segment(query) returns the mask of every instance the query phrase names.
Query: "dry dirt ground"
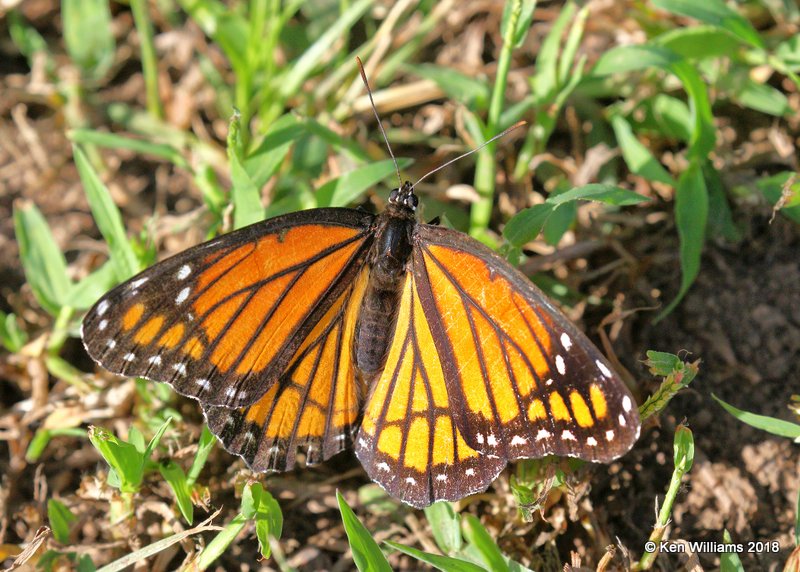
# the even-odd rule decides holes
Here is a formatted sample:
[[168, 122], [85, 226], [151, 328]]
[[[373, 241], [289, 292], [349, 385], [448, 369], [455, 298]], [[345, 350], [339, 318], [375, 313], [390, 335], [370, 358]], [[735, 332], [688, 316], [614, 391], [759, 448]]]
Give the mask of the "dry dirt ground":
[[[464, 509], [479, 515], [504, 551], [538, 569], [559, 569], [554, 551], [564, 560], [572, 550], [582, 555], [586, 566], [595, 566], [606, 545], [618, 542], [638, 558], [654, 521], [656, 501], [662, 499], [672, 471], [672, 439], [676, 425], [686, 422], [695, 434], [696, 460], [674, 507], [669, 538], [721, 541], [723, 528], [737, 541], [779, 540], [781, 553], [742, 555], [747, 570], [779, 570], [791, 549], [800, 460], [797, 445], [746, 426], [727, 414], [711, 397], [711, 393], [738, 407], [790, 420], [787, 404], [800, 389], [800, 230], [763, 204], [734, 203], [734, 216], [745, 232], [741, 243], [708, 243], [698, 280], [682, 304], [663, 321], [653, 325], [653, 291], [661, 291], [660, 301], [671, 299], [679, 287], [678, 244], [667, 201], [616, 220], [622, 230], [613, 241], [603, 241], [591, 223], [578, 230], [574, 241], [601, 240], [603, 245], [584, 260], [559, 261], [556, 274], [578, 290], [619, 300], [626, 310], [642, 308], [611, 329], [615, 354], [638, 382], [640, 402], [659, 385], [642, 364], [646, 349], [685, 354], [702, 362], [699, 377], [669, 404], [658, 425], [648, 425], [633, 452], [609, 467], [592, 468], [575, 484], [569, 499], [554, 494], [543, 513], [548, 522], [521, 523], [516, 517], [506, 473], [494, 486], [495, 493], [465, 501]], [[101, 247], [73, 162], [61, 114], [54, 111], [45, 92], [31, 91], [31, 71], [8, 39], [4, 23], [0, 22], [0, 287], [0, 310], [16, 312], [34, 337], [49, 327], [49, 318], [35, 305], [18, 260], [11, 213], [15, 201], [33, 200], [42, 211], [77, 277], [97, 265]], [[43, 375], [23, 359], [3, 353], [0, 359], [0, 544], [25, 542], [46, 519], [45, 499], [61, 498], [80, 518], [74, 542], [86, 546], [99, 563], [160, 538], [159, 523], [171, 515], [167, 486], [152, 482], [143, 494], [139, 524], [128, 544], [110, 537], [101, 525], [108, 504], [93, 490], [104, 466], [86, 439], [56, 438], [36, 464], [24, 462], [24, 450], [43, 417], [29, 415], [32, 396], [50, 400], [50, 408], [64, 395], [64, 384], [46, 376], [44, 395], [35, 383]], [[290, 563], [301, 569], [348, 570], [353, 562], [341, 556], [348, 550], [333, 492], [341, 489], [351, 506], [359, 507], [358, 489], [368, 481], [352, 454], [345, 453], [317, 468], [269, 478], [266, 485], [280, 500], [285, 519], [282, 549]], [[158, 228], [162, 253], [176, 251], [203, 238], [193, 215], [201, 202], [186, 175], [162, 163], [126, 153], [103, 152], [112, 170], [105, 178], [132, 234], [140, 232], [155, 209], [162, 214]], [[391, 512], [357, 509], [377, 540], [390, 539], [435, 551], [423, 514], [403, 508]], [[217, 447], [203, 473], [214, 507], [227, 507], [221, 518], [230, 518], [238, 504], [232, 483], [245, 477], [243, 464]], [[98, 409], [106, 404], [114, 413], [90, 421], [124, 433], [138, 397], [132, 385], [103, 375], [98, 383], [118, 393], [99, 398]], [[122, 64], [114, 80], [100, 90], [102, 101], [126, 101], [141, 106], [142, 80], [135, 67]], [[33, 1], [24, 10], [43, 35], [57, 44], [58, 22], [53, 4]], [[234, 545], [221, 564], [258, 568], [255, 540], [247, 535]], [[201, 418], [194, 402], [175, 398], [171, 404], [185, 416], [183, 446], [197, 441]], [[776, 170], [772, 157], [737, 169], [736, 164], [724, 164], [728, 176], [762, 176]], [[580, 308], [573, 313], [585, 331], [594, 332], [610, 308]], [[78, 341], [71, 340], [61, 355], [85, 372], [96, 370]], [[472, 24], [437, 56], [441, 64], [470, 52], [457, 46], [480, 27]], [[772, 128], [768, 121], [733, 116], [729, 127], [742, 135]], [[416, 112], [448, 114], [446, 104], [437, 103], [393, 117], [413, 125]], [[552, 153], [570, 154], [569, 125], [559, 125]], [[665, 570], [681, 568], [686, 558], [662, 555], [656, 565]], [[209, 138], [224, 143], [224, 120], [209, 123]], [[701, 555], [701, 563], [711, 569], [719, 565], [716, 555]], [[394, 557], [393, 564], [401, 569], [414, 569], [411, 560]], [[609, 8], [607, 28], [598, 19], [596, 30], [611, 29], [616, 16]], [[184, 556], [174, 554], [160, 563], [169, 570]], [[199, 110], [207, 105], [207, 87], [194, 103]], [[187, 231], [172, 235], [162, 230], [178, 223]], [[118, 15], [120, 31], [130, 27], [129, 17]], [[421, 153], [413, 148], [397, 151], [408, 156]], [[201, 33], [193, 29], [193, 41], [203, 42]], [[469, 166], [464, 164], [464, 181], [470, 180]], [[102, 122], [85, 110], [96, 126]], [[176, 60], [175, 69], [191, 64]]]

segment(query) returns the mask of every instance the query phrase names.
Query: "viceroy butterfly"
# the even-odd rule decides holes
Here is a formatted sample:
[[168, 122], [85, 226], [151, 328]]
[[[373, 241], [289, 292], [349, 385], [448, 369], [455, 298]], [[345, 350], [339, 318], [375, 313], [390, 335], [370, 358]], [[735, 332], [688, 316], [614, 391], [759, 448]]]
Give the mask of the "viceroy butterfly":
[[461, 232], [416, 221], [417, 195], [407, 181], [391, 192], [386, 210], [380, 215], [344, 208], [319, 208], [276, 217], [213, 239], [152, 266], [104, 295], [85, 316], [81, 335], [91, 357], [111, 372], [165, 382], [201, 403], [210, 428], [230, 452], [241, 456], [255, 471], [287, 471], [294, 467], [299, 448], [305, 451], [306, 463], [314, 465], [351, 446], [370, 477], [395, 497], [417, 508], [442, 500], [455, 500], [486, 489], [510, 461], [553, 454], [606, 463], [626, 453], [640, 435], [638, 409], [628, 389], [593, 344], [521, 273], [493, 251]]

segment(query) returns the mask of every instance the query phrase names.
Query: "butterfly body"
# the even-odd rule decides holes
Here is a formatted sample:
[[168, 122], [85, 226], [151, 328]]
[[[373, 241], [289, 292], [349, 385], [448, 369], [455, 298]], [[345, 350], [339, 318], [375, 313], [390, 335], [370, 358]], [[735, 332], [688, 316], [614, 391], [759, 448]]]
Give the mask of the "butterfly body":
[[292, 470], [300, 453], [309, 465], [352, 447], [370, 477], [395, 497], [419, 507], [485, 490], [509, 461], [551, 454], [607, 462], [627, 452], [640, 434], [638, 411], [628, 389], [589, 340], [523, 275], [494, 252], [459, 231], [416, 222], [417, 197], [408, 183], [392, 191], [386, 211], [378, 216], [351, 209], [317, 209], [284, 215], [222, 236], [157, 264], [104, 295], [83, 319], [83, 339], [90, 356], [112, 372], [162, 381], [201, 403], [209, 426], [229, 451], [241, 456], [256, 471]]
[[370, 270], [369, 279], [356, 326], [355, 351], [357, 370], [368, 384], [383, 368], [389, 346], [392, 340], [402, 287], [412, 249], [413, 231], [415, 224], [416, 197], [410, 189], [410, 182], [392, 194], [386, 211], [377, 217], [375, 225], [375, 238], [368, 262]]

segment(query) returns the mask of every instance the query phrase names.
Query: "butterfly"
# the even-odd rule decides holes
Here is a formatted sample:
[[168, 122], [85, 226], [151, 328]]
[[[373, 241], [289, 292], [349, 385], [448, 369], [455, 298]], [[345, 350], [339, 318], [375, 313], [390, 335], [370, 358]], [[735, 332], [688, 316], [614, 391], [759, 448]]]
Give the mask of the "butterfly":
[[100, 298], [83, 319], [82, 338], [91, 358], [114, 373], [169, 383], [178, 393], [200, 401], [209, 427], [231, 453], [241, 456], [255, 472], [291, 471], [302, 451], [309, 466], [351, 447], [369, 476], [395, 498], [417, 508], [486, 490], [510, 461], [556, 455], [606, 463], [626, 453], [640, 435], [638, 409], [627, 387], [596, 348], [531, 281], [491, 249], [457, 230], [417, 221], [418, 196], [407, 181], [391, 191], [385, 211], [379, 215], [348, 208], [319, 208], [278, 216], [200, 244], [152, 266]]

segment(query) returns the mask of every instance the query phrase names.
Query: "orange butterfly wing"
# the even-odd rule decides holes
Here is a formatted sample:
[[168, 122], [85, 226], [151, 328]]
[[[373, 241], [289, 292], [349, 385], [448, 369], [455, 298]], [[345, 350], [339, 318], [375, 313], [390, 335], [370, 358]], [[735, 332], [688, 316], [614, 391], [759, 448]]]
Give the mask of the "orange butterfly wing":
[[235, 231], [195, 247], [155, 265], [103, 296], [85, 316], [81, 329], [85, 347], [93, 359], [112, 372], [170, 383], [178, 392], [214, 406], [241, 407], [257, 401], [279, 379], [315, 327], [348, 288], [365, 264], [372, 238], [373, 215], [350, 209], [317, 209], [284, 215]]
[[425, 507], [438, 500], [456, 500], [487, 488], [507, 463], [496, 455], [485, 455], [469, 446], [452, 416], [452, 411], [456, 406], [443, 376], [443, 369], [428, 320], [422, 308], [416, 277], [409, 273], [403, 288], [394, 337], [383, 372], [374, 382], [364, 409], [364, 414], [355, 448], [356, 454], [370, 477], [393, 496], [415, 507]]
[[351, 446], [359, 417], [364, 390], [358, 385], [352, 356], [355, 327], [368, 279], [368, 270], [362, 270], [358, 277], [339, 297], [296, 352], [285, 373], [258, 401], [249, 407], [236, 410], [223, 407], [204, 406], [208, 426], [220, 439], [229, 452], [242, 456], [253, 470], [265, 472], [292, 470], [298, 448], [306, 450], [306, 464], [316, 464]]
[[510, 460], [539, 457], [550, 454], [608, 462], [627, 452], [639, 436], [640, 426], [637, 407], [628, 389], [592, 343], [521, 273], [494, 252], [469, 237], [449, 229], [421, 224], [416, 228], [417, 246], [413, 255], [413, 269], [422, 306], [433, 336], [433, 341], [440, 358], [456, 424], [469, 445], [482, 452]]

